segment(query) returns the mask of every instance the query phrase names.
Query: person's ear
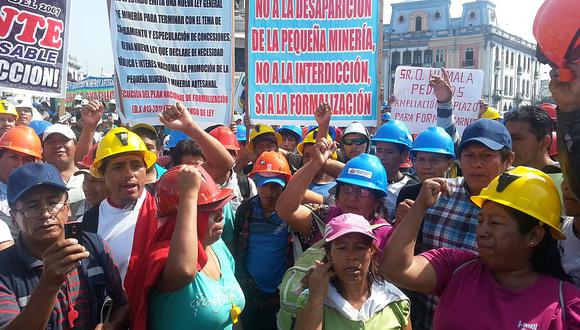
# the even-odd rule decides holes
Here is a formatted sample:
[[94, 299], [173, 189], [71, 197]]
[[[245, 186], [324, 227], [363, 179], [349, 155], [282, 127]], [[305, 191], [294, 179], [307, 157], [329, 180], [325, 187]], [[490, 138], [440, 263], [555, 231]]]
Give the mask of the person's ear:
[[527, 240], [529, 247], [534, 247], [540, 244], [540, 242], [544, 239], [544, 235], [548, 234], [550, 234], [546, 232], [546, 230], [545, 226], [540, 225], [536, 225], [528, 234], [528, 240]]
[[546, 135], [540, 140], [541, 146], [541, 151], [544, 152], [549, 152], [552, 142], [552, 137], [550, 136]]
[[503, 172], [508, 171], [506, 170], [512, 166], [515, 159], [515, 154], [513, 151], [509, 150], [506, 155], [506, 159], [505, 159]]

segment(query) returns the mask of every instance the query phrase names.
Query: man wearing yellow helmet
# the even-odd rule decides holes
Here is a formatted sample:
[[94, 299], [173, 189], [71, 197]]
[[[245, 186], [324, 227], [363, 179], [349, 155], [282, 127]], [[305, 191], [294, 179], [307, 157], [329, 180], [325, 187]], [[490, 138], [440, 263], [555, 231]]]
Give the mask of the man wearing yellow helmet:
[[18, 118], [18, 114], [14, 105], [5, 100], [0, 100], [0, 136], [2, 136], [5, 132], [14, 127]]

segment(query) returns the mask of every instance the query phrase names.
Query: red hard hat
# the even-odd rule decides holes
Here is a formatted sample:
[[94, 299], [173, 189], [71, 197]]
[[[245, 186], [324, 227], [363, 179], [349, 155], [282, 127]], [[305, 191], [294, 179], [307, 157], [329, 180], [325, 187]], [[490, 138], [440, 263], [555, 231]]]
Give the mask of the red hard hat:
[[231, 150], [241, 150], [236, 136], [231, 129], [225, 126], [218, 126], [208, 133], [220, 142], [226, 149]]
[[549, 156], [551, 157], [555, 157], [558, 155], [557, 140], [557, 134], [554, 130], [554, 132], [552, 132], [552, 136], [550, 148], [549, 152]]
[[[178, 173], [182, 168], [196, 165], [179, 165], [168, 170], [159, 180], [156, 184], [156, 191], [157, 213], [157, 217], [165, 217], [177, 213], [179, 201], [179, 194], [177, 181]], [[202, 182], [198, 196], [198, 208], [206, 212], [218, 210], [234, 197], [233, 190], [225, 188], [223, 189], [218, 186], [210, 175], [200, 166], [196, 166], [202, 176]]]
[[552, 63], [559, 68], [560, 80], [566, 82], [573, 80], [573, 72], [567, 67], [566, 62], [577, 60], [578, 52], [580, 48], [580, 1], [576, 0], [546, 0], [537, 12], [533, 27], [533, 33], [538, 43], [538, 47], [542, 54]]
[[553, 121], [556, 121], [557, 119], [557, 115], [556, 106], [555, 104], [547, 103], [543, 103], [538, 106], [545, 111]]
[[341, 143], [342, 138], [343, 134], [343, 130], [341, 128], [337, 127], [336, 126], [335, 133], [336, 131], [336, 136], [334, 140], [335, 142], [340, 143]]

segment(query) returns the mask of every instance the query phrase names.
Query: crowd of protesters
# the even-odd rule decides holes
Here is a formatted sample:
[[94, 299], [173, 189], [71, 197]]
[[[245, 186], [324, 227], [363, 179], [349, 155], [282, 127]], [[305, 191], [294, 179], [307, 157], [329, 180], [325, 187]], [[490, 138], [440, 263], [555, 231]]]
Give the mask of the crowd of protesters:
[[[539, 57], [552, 66], [550, 88], [556, 104], [524, 105], [503, 114], [481, 101], [479, 115], [459, 136], [453, 113], [453, 88], [445, 68], [429, 82], [437, 102], [437, 123], [414, 137], [404, 123], [390, 118], [390, 105], [385, 102], [378, 127], [367, 127], [355, 121], [346, 127], [332, 127], [333, 108], [323, 102], [315, 111], [316, 126], [289, 125], [273, 127], [236, 115], [231, 125], [200, 126], [180, 102], [159, 114], [159, 127], [143, 123], [125, 125], [114, 113], [114, 103], [76, 98], [66, 117], [51, 120], [49, 104], [34, 105], [29, 97], [15, 96], [0, 102], [0, 329], [412, 329], [580, 329], [580, 41], [576, 22], [575, 37], [562, 44], [543, 42], [547, 35], [535, 30], [539, 45]], [[566, 49], [563, 63], [555, 63], [553, 47]]]

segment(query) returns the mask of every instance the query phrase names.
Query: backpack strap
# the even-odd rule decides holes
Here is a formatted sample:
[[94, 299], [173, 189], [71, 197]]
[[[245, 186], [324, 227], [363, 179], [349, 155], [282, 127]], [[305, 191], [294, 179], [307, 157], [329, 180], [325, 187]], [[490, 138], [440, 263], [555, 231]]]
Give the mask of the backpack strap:
[[82, 219], [83, 226], [83, 230], [87, 232], [95, 233], [96, 234], [98, 230], [99, 216], [100, 203], [90, 208], [83, 216], [83, 221]]
[[241, 174], [237, 174], [238, 186], [240, 190], [243, 200], [245, 200], [249, 197], [250, 197], [251, 190], [248, 176], [244, 174], [240, 173]]
[[565, 309], [566, 307], [564, 299], [564, 295], [563, 290], [564, 282], [565, 281], [561, 280], [559, 282], [559, 300], [562, 311], [562, 318], [564, 326], [566, 326], [566, 313]]

